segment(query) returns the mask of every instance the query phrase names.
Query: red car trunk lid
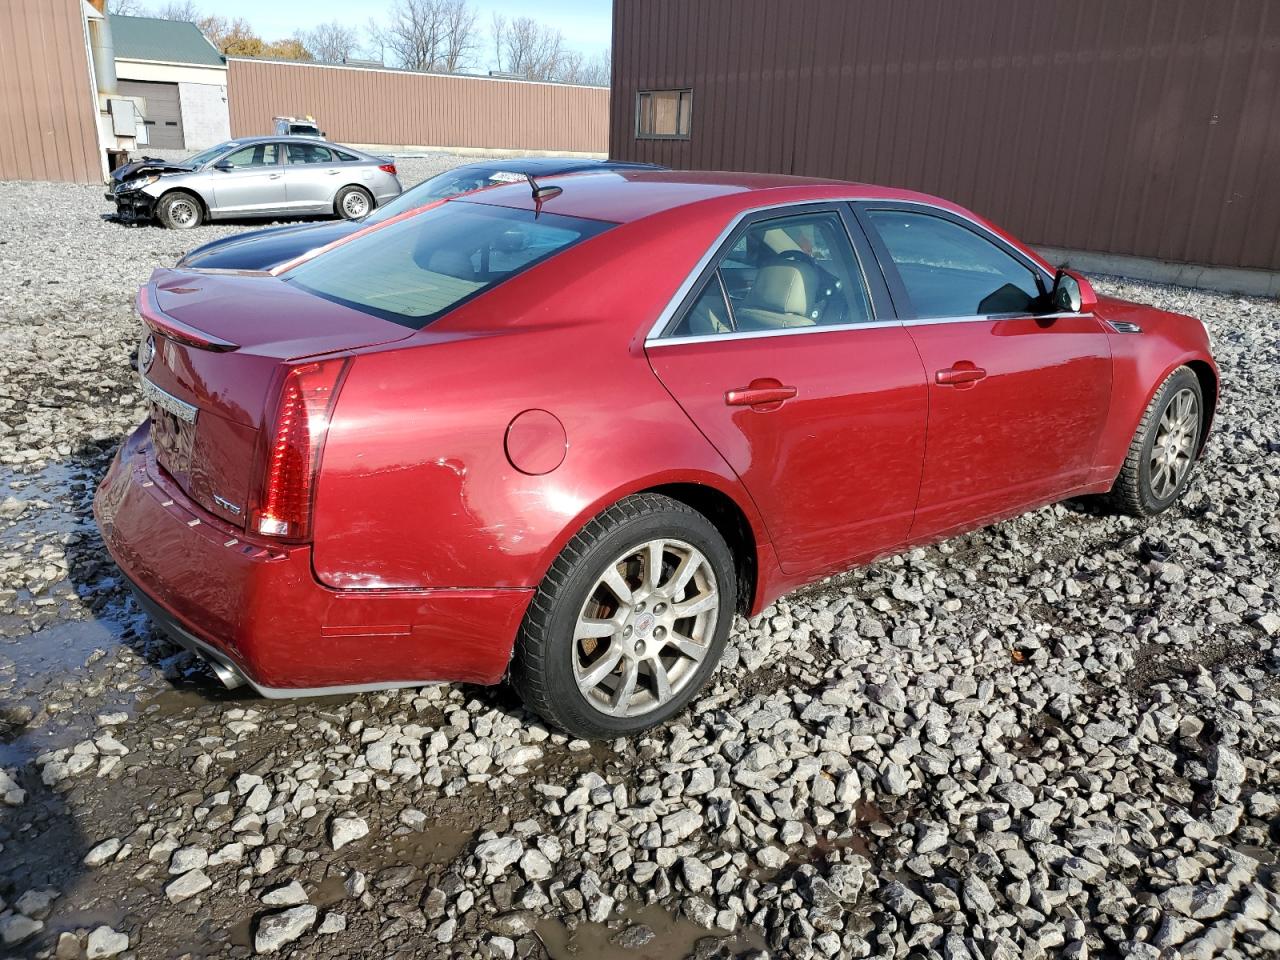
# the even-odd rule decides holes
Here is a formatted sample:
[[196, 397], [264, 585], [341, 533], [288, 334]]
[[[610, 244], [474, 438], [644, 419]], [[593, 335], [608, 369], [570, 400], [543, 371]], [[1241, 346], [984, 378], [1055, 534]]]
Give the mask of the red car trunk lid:
[[260, 450], [288, 363], [305, 358], [392, 342], [412, 335], [412, 330], [306, 293], [270, 275], [212, 275], [159, 269], [138, 297], [144, 328], [138, 367], [150, 407], [152, 439], [157, 462], [188, 496], [215, 515], [242, 529], [259, 482]]

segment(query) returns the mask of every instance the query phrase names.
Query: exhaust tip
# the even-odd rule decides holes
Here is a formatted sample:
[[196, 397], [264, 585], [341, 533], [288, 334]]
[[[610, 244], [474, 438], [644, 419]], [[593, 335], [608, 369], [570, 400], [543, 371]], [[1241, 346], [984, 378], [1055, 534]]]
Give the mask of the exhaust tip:
[[245, 685], [246, 681], [240, 672], [228, 664], [218, 659], [207, 655], [203, 657], [210, 666], [218, 679], [227, 689], [236, 689]]

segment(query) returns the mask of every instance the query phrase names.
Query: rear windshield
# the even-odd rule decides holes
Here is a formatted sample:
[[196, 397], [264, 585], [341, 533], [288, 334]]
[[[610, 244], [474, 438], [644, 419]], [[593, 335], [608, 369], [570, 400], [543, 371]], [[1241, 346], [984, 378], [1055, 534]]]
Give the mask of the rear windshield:
[[418, 330], [455, 307], [560, 252], [611, 227], [612, 223], [463, 202], [446, 202], [437, 207], [379, 229], [321, 255], [289, 271], [284, 279], [315, 295]]
[[437, 200], [450, 198], [468, 192], [502, 183], [525, 181], [525, 175], [489, 168], [465, 167], [445, 172], [429, 179], [405, 191], [392, 200], [380, 206], [366, 218], [365, 222], [370, 223], [386, 220], [412, 209], [427, 205]]

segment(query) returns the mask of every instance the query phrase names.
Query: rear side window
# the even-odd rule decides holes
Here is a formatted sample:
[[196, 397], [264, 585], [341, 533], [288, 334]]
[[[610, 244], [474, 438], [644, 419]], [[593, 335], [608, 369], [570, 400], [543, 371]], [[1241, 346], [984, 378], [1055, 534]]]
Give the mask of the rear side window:
[[698, 336], [731, 333], [750, 333], [862, 323], [874, 319], [869, 298], [847, 234], [839, 215], [829, 212], [817, 212], [755, 222], [744, 230], [721, 257], [716, 269], [693, 305], [669, 336]]
[[360, 159], [355, 155], [338, 150], [332, 151], [336, 155], [337, 159], [343, 162], [349, 162], [356, 161]]
[[332, 162], [332, 156], [327, 148], [312, 144], [287, 144], [287, 153], [289, 164], [327, 163]]
[[418, 330], [455, 307], [552, 256], [608, 229], [612, 223], [470, 203], [448, 202], [395, 223], [391, 223], [290, 270], [284, 280], [322, 297]]
[[950, 220], [924, 213], [893, 210], [872, 210], [867, 214], [890, 255], [918, 317], [922, 319], [1032, 313], [1044, 308], [1046, 298], [1033, 270], [992, 241]]

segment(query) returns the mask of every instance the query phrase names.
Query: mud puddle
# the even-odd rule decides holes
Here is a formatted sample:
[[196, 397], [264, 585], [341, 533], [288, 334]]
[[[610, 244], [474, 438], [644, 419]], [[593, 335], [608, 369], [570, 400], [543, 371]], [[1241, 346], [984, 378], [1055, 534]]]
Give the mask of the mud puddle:
[[608, 922], [582, 924], [571, 930], [557, 919], [547, 919], [537, 923], [536, 932], [551, 960], [680, 960], [691, 955], [699, 941], [710, 938], [720, 941], [733, 955], [752, 950], [766, 949], [765, 940], [755, 931], [750, 929], [737, 933], [705, 929], [659, 905], [648, 905], [619, 910]]

